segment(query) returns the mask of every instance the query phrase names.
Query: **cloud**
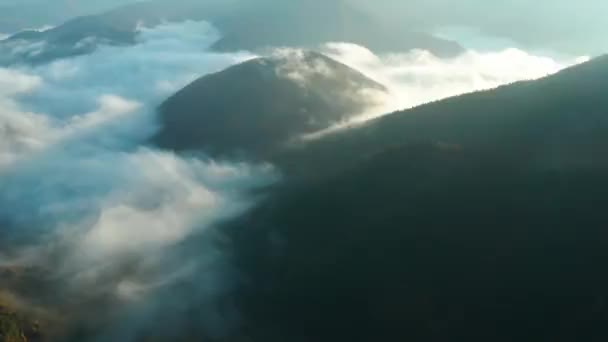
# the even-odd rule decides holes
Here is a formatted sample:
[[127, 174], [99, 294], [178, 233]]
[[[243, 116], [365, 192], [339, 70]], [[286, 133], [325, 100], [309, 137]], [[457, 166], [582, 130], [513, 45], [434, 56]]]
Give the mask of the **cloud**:
[[378, 56], [366, 48], [352, 44], [340, 43], [331, 43], [326, 45], [324, 51], [332, 57], [363, 72], [391, 89], [395, 102], [391, 103], [394, 109], [403, 109], [461, 94], [493, 88], [518, 81], [538, 79], [555, 73], [566, 67], [579, 63], [585, 59], [575, 59], [561, 62], [548, 57], [532, 55], [522, 50], [512, 48], [491, 52], [479, 52], [472, 50], [453, 58], [439, 58], [426, 51], [417, 50], [407, 53]]
[[[116, 312], [125, 320], [140, 320], [139, 314], [133, 317], [128, 314], [141, 305], [151, 306], [159, 312], [144, 312], [152, 318], [168, 310], [162, 303], [166, 301], [172, 307], [195, 307], [202, 302], [208, 303], [206, 311], [220, 310], [212, 302], [224, 291], [228, 291], [236, 279], [232, 277], [226, 249], [213, 241], [215, 224], [247, 210], [255, 201], [247, 191], [273, 182], [276, 178], [271, 167], [263, 165], [255, 166], [242, 163], [217, 163], [209, 160], [181, 157], [171, 153], [140, 148], [132, 152], [99, 151], [95, 153], [76, 156], [70, 151], [46, 152], [45, 157], [22, 163], [2, 179], [7, 182], [0, 186], [1, 215], [14, 230], [11, 238], [20, 249], [4, 260], [3, 266], [12, 269], [25, 269], [40, 275], [26, 281], [36, 281], [38, 289], [32, 300], [40, 300], [51, 294], [57, 298], [47, 309], [66, 314], [70, 325], [81, 323], [81, 316], [92, 303], [103, 303], [92, 313], [85, 315], [86, 321], [103, 321], [105, 313]], [[198, 281], [201, 290], [211, 287], [206, 295], [199, 294], [199, 288], [181, 303], [175, 298], [167, 300], [165, 293], [184, 281]], [[108, 328], [93, 334], [115, 334], [114, 322], [110, 320]], [[150, 325], [154, 320], [141, 322], [140, 328], [155, 331]]]
[[[180, 311], [206, 302], [204, 317], [210, 317], [217, 327], [208, 327], [217, 334], [224, 322], [215, 303], [217, 295], [229, 290], [234, 279], [230, 270], [228, 251], [215, 240], [217, 223], [241, 213], [257, 202], [251, 191], [276, 181], [277, 175], [273, 167], [236, 161], [214, 161], [202, 156], [183, 156], [145, 146], [157, 128], [155, 108], [168, 96], [194, 79], [253, 57], [249, 53], [226, 54], [208, 52], [208, 48], [220, 35], [206, 23], [186, 22], [142, 30], [139, 44], [130, 48], [103, 46], [93, 54], [32, 67], [0, 69], [0, 265], [0, 269], [16, 270], [14, 278], [0, 285], [23, 303], [39, 302], [52, 316], [64, 318], [62, 327], [70, 330], [81, 324], [94, 335], [107, 336], [109, 340], [133, 340], [145, 329], [169, 331], [168, 327], [150, 327], [162, 313]], [[165, 304], [166, 296], [180, 284], [195, 280], [200, 286], [184, 292], [181, 299]], [[140, 322], [124, 328], [121, 319]], [[97, 310], [89, 310], [93, 302]]]
[[362, 72], [367, 76], [384, 85], [390, 90], [388, 95], [376, 92], [369, 94], [378, 98], [374, 101], [381, 104], [352, 120], [323, 131], [304, 137], [306, 139], [317, 138], [329, 132], [350, 127], [356, 124], [390, 113], [450, 97], [477, 91], [490, 89], [517, 81], [538, 79], [555, 73], [569, 66], [586, 61], [588, 57], [583, 57], [560, 60], [549, 57], [530, 54], [520, 49], [510, 48], [482, 52], [471, 50], [452, 58], [439, 58], [426, 51], [418, 50], [402, 53], [378, 55], [363, 46], [347, 43], [328, 43], [320, 49], [326, 55]]
[[49, 120], [44, 116], [29, 112], [25, 112], [21, 111], [15, 97], [22, 94], [32, 91], [40, 86], [42, 81], [39, 77], [22, 73], [12, 70], [0, 68], [0, 171], [3, 166], [13, 162], [18, 156], [26, 151], [32, 150], [37, 148], [43, 144], [44, 136], [48, 134], [47, 129], [49, 125]]
[[42, 87], [44, 81], [39, 77], [7, 69], [0, 69], [0, 118], [0, 173], [5, 167], [34, 152], [38, 152], [61, 139], [79, 133], [88, 128], [93, 128], [106, 122], [114, 120], [121, 116], [135, 111], [140, 107], [139, 103], [126, 100], [116, 95], [101, 95], [96, 100], [99, 107], [91, 112], [73, 116], [62, 122], [56, 120], [44, 114], [27, 111], [23, 111], [15, 98], [33, 92]]
[[[123, 138], [131, 141], [141, 139], [155, 129], [154, 108], [169, 95], [203, 74], [216, 71], [254, 56], [246, 53], [234, 54], [210, 53], [207, 49], [220, 35], [206, 23], [185, 22], [181, 24], [162, 25], [154, 29], [141, 29], [140, 44], [130, 48], [103, 46], [93, 55], [62, 60], [33, 68], [5, 69], [0, 68], [0, 101], [3, 110], [0, 114], [1, 152], [0, 168], [32, 151], [36, 151], [87, 128], [117, 121], [122, 116], [121, 125], [139, 127], [125, 127], [122, 131], [129, 136]], [[118, 134], [121, 127], [114, 127], [111, 133]]]
[[325, 78], [330, 78], [334, 76], [331, 68], [320, 58], [316, 58], [307, 60], [306, 51], [301, 49], [280, 48], [273, 51], [273, 56], [282, 62], [277, 68], [276, 72], [280, 76], [293, 81], [300, 86], [305, 87], [309, 86], [311, 79], [316, 76], [321, 76]]

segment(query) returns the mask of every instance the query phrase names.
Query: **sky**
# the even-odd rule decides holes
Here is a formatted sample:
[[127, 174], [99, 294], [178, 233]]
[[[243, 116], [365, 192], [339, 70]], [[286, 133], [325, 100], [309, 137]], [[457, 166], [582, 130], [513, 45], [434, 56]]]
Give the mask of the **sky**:
[[[526, 48], [540, 50], [550, 50], [560, 53], [574, 55], [598, 55], [606, 52], [608, 48], [605, 37], [608, 33], [604, 18], [608, 10], [608, 2], [601, 0], [539, 0], [535, 1], [523, 0], [503, 1], [471, 0], [461, 0], [456, 2], [452, 0], [381, 0], [372, 2], [365, 0], [342, 0], [357, 6], [387, 21], [397, 23], [402, 27], [433, 32], [447, 28], [458, 27], [480, 30], [483, 34], [512, 40]], [[76, 15], [90, 14], [121, 5], [138, 1], [139, 0], [105, 0], [99, 1], [77, 0], [0, 0], [0, 7], [5, 7], [0, 13], [0, 32], [12, 32], [21, 28], [55, 25]], [[261, 0], [240, 0], [244, 3], [254, 3]], [[177, 6], [179, 0], [173, 1]], [[266, 2], [279, 0], [262, 0]]]

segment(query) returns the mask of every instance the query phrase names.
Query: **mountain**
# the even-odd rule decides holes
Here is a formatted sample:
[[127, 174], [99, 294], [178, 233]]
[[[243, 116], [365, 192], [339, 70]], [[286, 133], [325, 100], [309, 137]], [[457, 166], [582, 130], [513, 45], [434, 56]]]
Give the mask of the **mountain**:
[[16, 34], [7, 40], [0, 42], [1, 59], [0, 64], [31, 63], [43, 63], [56, 59], [90, 53], [100, 44], [121, 45], [136, 44], [139, 26], [153, 27], [163, 22], [179, 22], [187, 20], [210, 21], [224, 36], [212, 47], [221, 51], [254, 50], [277, 46], [312, 47], [331, 41], [347, 41], [364, 45], [378, 51], [403, 51], [415, 48], [426, 49], [439, 55], [454, 55], [463, 51], [457, 43], [437, 38], [427, 34], [408, 31], [388, 26], [338, 0], [326, 1], [322, 0], [282, 2], [271, 0], [252, 2], [244, 0], [233, 0], [229, 1], [209, 0], [205, 1], [185, 0], [178, 3], [166, 0], [155, 0], [147, 2], [139, 2], [97, 15], [79, 17], [44, 32], [28, 31]]
[[286, 50], [271, 57], [254, 59], [232, 67], [218, 73], [202, 77], [174, 95], [160, 106], [161, 129], [154, 141], [161, 147], [176, 150], [202, 150], [214, 154], [229, 154], [241, 152], [259, 158], [263, 158], [301, 136], [319, 131], [351, 118], [375, 104], [378, 96], [385, 95], [386, 88], [354, 70], [319, 53], [299, 50]]
[[428, 50], [440, 56], [452, 56], [460, 53], [464, 50], [456, 43], [437, 38], [425, 33], [417, 32], [412, 28], [406, 28], [388, 25], [381, 20], [351, 6], [348, 2], [336, 0], [282, 1], [265, 0], [257, 2], [246, 14], [229, 17], [223, 22], [217, 24], [224, 37], [215, 44], [215, 48], [222, 51], [247, 50], [255, 50], [266, 47], [289, 46], [312, 48], [327, 42], [350, 42], [365, 46], [377, 53], [407, 51], [417, 48]]
[[[605, 320], [608, 314], [608, 277], [604, 271], [608, 258], [608, 241], [605, 230], [608, 214], [597, 206], [608, 198], [608, 100], [605, 95], [608, 84], [608, 57], [603, 57], [538, 81], [522, 82], [488, 91], [452, 98], [377, 119], [362, 127], [335, 133], [286, 152], [274, 161], [288, 174], [288, 179], [267, 202], [230, 225], [239, 264], [245, 276], [240, 302], [255, 341], [550, 341], [602, 340], [608, 337]], [[314, 172], [318, 177], [304, 177]]]

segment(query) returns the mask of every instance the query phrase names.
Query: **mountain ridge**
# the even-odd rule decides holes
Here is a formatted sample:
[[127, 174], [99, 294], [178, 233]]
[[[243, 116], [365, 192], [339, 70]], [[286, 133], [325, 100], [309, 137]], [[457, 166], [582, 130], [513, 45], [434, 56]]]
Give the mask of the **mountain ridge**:
[[[438, 38], [425, 33], [407, 32], [388, 27], [340, 1], [321, 2], [317, 0], [314, 4], [296, 2], [287, 4], [282, 3], [264, 2], [254, 7], [252, 3], [235, 1], [230, 3], [187, 1], [176, 4], [167, 0], [153, 0], [128, 5], [96, 15], [79, 17], [45, 31], [28, 31], [15, 34], [0, 45], [10, 52], [12, 44], [45, 43], [44, 49], [34, 55], [22, 54], [14, 56], [6, 56], [1, 62], [8, 65], [21, 63], [37, 64], [93, 52], [99, 44], [120, 45], [132, 45], [136, 43], [137, 29], [140, 25], [153, 27], [165, 22], [180, 22], [186, 20], [209, 21], [224, 35], [211, 49], [219, 51], [259, 50], [270, 47], [294, 47], [311, 48], [330, 41], [347, 41], [364, 45], [382, 52], [392, 49], [402, 51], [416, 48], [427, 49], [439, 55], [456, 55], [464, 50], [456, 43]], [[94, 42], [83, 48], [78, 44], [86, 40]], [[324, 14], [326, 20], [318, 21], [319, 14]]]

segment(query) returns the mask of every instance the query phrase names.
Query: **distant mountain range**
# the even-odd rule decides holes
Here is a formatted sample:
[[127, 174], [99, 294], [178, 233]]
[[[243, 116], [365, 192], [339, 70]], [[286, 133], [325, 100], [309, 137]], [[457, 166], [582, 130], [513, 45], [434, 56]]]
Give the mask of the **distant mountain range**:
[[[202, 1], [186, 0], [178, 2], [163, 0], [154, 0], [147, 2], [139, 2], [101, 14], [76, 18], [47, 31], [27, 31], [19, 33], [6, 41], [0, 42], [0, 51], [4, 51], [0, 63], [4, 64], [27, 63], [44, 63], [55, 59], [90, 53], [100, 44], [121, 45], [135, 44], [139, 25], [152, 27], [164, 22], [177, 22], [187, 20], [208, 21], [218, 28], [224, 37], [212, 47], [221, 51], [254, 50], [277, 46], [312, 47], [331, 41], [344, 41], [361, 44], [376, 51], [405, 51], [415, 48], [425, 49], [442, 56], [458, 54], [464, 50], [456, 43], [437, 38], [428, 34], [398, 29], [384, 24], [338, 0], [326, 1], [319, 0], [291, 2], [262, 1], [254, 3], [243, 1]], [[42, 44], [40, 50], [33, 54], [26, 49], [15, 49], [15, 45]]]

